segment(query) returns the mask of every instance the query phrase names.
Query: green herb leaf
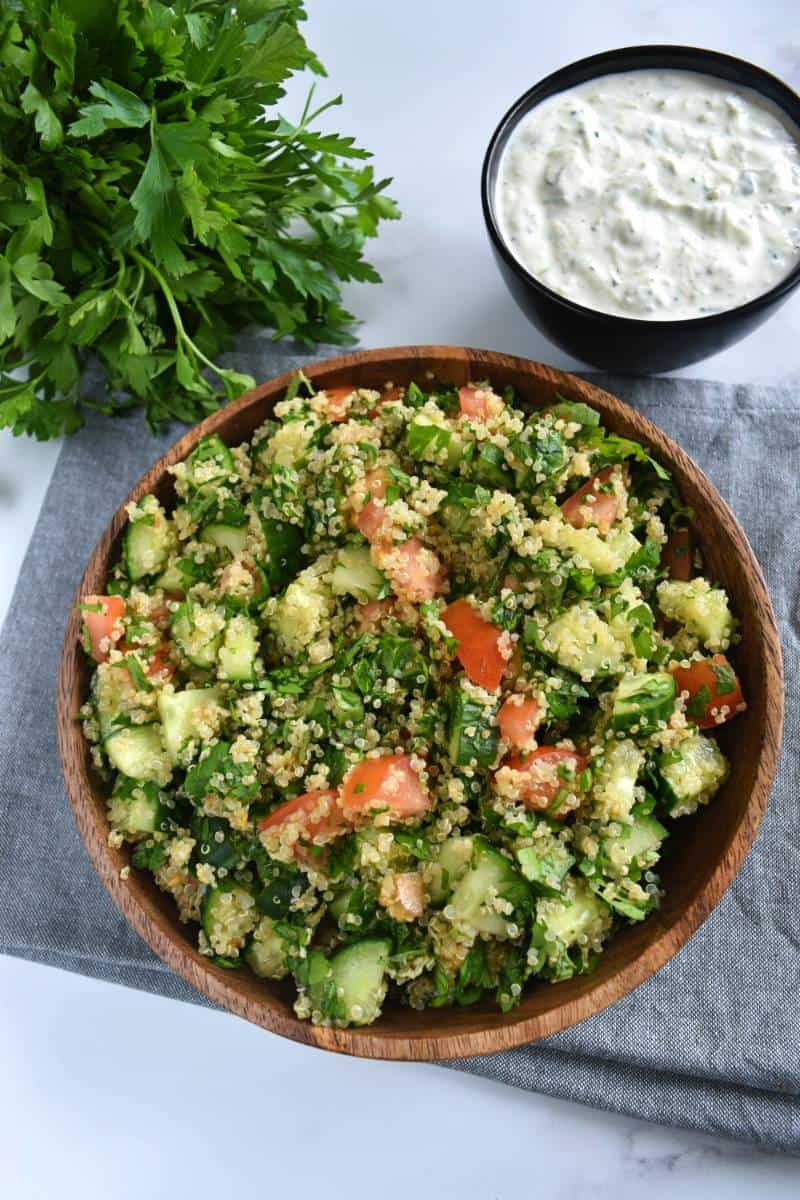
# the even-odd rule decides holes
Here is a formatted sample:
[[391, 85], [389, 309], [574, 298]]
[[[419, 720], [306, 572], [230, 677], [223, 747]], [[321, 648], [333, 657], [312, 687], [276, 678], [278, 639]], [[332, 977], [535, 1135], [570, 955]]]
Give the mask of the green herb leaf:
[[133, 865], [138, 868], [156, 872], [166, 861], [166, 849], [163, 843], [157, 842], [151, 845], [143, 843], [138, 846], [132, 856]]
[[736, 678], [733, 670], [727, 662], [717, 663], [712, 663], [712, 668], [716, 682], [716, 691], [719, 696], [730, 694], [736, 690]]
[[712, 699], [711, 692], [707, 685], [702, 685], [686, 706], [686, 715], [692, 718], [699, 719], [705, 716], [706, 711]]
[[141, 128], [149, 122], [151, 114], [149, 106], [133, 93], [110, 80], [106, 79], [101, 82], [93, 82], [88, 91], [102, 102], [84, 105], [80, 108], [81, 118], [71, 125], [69, 131], [72, 137], [81, 136], [92, 138], [98, 136], [110, 128]]
[[[341, 303], [342, 283], [380, 280], [364, 256], [365, 241], [398, 212], [359, 146], [340, 133], [315, 128], [340, 98], [315, 106], [312, 93], [295, 123], [277, 112], [285, 81], [296, 71], [325, 72], [300, 33], [306, 15], [303, 0], [248, 0], [235, 6], [191, 0], [170, 10], [162, 4], [109, 0], [90, 14], [84, 0], [15, 0], [0, 17], [3, 94], [0, 117], [0, 426], [45, 439], [77, 429], [89, 405], [111, 414], [140, 404], [154, 430], [174, 421], [193, 423], [254, 385], [249, 376], [218, 363], [243, 328], [262, 326], [304, 344], [351, 342], [354, 319]], [[107, 396], [87, 401], [80, 391], [82, 371], [91, 358], [106, 370]]]

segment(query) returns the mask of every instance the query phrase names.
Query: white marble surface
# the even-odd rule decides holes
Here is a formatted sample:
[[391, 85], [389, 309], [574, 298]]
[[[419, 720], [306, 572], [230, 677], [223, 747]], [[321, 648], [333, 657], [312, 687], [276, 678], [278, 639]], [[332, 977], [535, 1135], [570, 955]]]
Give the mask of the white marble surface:
[[[601, 1196], [701, 1199], [797, 1196], [800, 1183], [798, 1163], [721, 1141], [618, 1118], [439, 1069], [345, 1060], [294, 1046], [228, 1017], [9, 959], [0, 959], [0, 1152], [4, 1193], [17, 1200], [46, 1197], [220, 1196], [245, 1188], [341, 1198], [461, 1195], [466, 1200], [518, 1200], [529, 1195], [577, 1200]], [[344, 91], [347, 100], [335, 121], [376, 151], [378, 171], [392, 174], [405, 219], [385, 232], [372, 251], [387, 286], [353, 289], [349, 300], [364, 319], [363, 343], [452, 342], [506, 350], [571, 365], [523, 320], [502, 286], [490, 256], [480, 217], [478, 181], [482, 150], [497, 120], [514, 98], [544, 73], [583, 55], [625, 43], [680, 42], [710, 46], [750, 58], [800, 86], [800, 53], [795, 0], [644, 0], [574, 0], [562, 9], [530, 0], [406, 0], [401, 6], [366, 0], [313, 1], [308, 33], [330, 73], [320, 92]], [[0, 620], [4, 615], [58, 449], [16, 440], [0, 434]], [[795, 299], [752, 338], [692, 369], [693, 374], [733, 381], [782, 378], [800, 370], [800, 300]]]

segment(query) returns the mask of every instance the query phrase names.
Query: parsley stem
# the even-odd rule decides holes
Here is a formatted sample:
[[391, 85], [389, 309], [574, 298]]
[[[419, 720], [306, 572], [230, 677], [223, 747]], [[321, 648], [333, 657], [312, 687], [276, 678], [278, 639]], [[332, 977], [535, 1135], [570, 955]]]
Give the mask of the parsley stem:
[[146, 258], [137, 250], [130, 250], [131, 256], [142, 268], [150, 273], [158, 284], [168, 306], [177, 335], [195, 356], [221, 379], [225, 382], [225, 370], [219, 367], [199, 349], [185, 330], [178, 307], [175, 301], [173, 293], [164, 277], [151, 261]]

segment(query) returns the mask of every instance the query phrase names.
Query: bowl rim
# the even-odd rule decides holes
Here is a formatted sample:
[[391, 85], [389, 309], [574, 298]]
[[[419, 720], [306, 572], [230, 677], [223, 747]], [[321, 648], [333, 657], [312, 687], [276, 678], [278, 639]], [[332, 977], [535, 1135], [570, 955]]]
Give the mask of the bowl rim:
[[[80, 614], [73, 603], [68, 616], [60, 660], [57, 699], [57, 733], [66, 789], [78, 830], [94, 866], [120, 912], [162, 961], [213, 1003], [264, 1028], [298, 1042], [353, 1056], [410, 1061], [433, 1061], [492, 1053], [521, 1046], [576, 1024], [600, 1012], [647, 980], [686, 943], [726, 893], [753, 842], [768, 800], [777, 765], [783, 721], [783, 677], [779, 636], [769, 596], [758, 561], [733, 513], [703, 472], [673, 440], [631, 406], [588, 381], [529, 359], [471, 348], [429, 345], [361, 351], [320, 360], [302, 369], [312, 380], [371, 364], [392, 364], [413, 359], [421, 372], [435, 364], [479, 364], [489, 376], [497, 368], [529, 376], [603, 406], [605, 419], [623, 416], [644, 442], [654, 445], [704, 494], [715, 525], [726, 525], [740, 562], [748, 571], [755, 600], [762, 618], [761, 659], [767, 677], [761, 746], [753, 788], [725, 849], [707, 881], [670, 925], [662, 924], [657, 936], [628, 963], [579, 997], [537, 1014], [521, 1017], [518, 1010], [468, 1031], [432, 1033], [421, 1014], [419, 1031], [381, 1030], [380, 1025], [343, 1029], [314, 1026], [284, 1012], [267, 992], [258, 1001], [237, 992], [229, 983], [230, 975], [199, 954], [188, 937], [178, 937], [163, 913], [148, 912], [134, 885], [120, 875], [121, 854], [107, 846], [108, 822], [92, 794], [88, 747], [75, 713], [86, 697], [81, 685]], [[236, 413], [282, 394], [295, 372], [290, 370], [259, 385], [183, 434], [136, 483], [107, 526], [90, 557], [76, 593], [75, 603], [105, 577], [111, 546], [126, 522], [126, 505], [154, 487], [170, 465], [185, 458], [200, 438], [215, 431], [224, 436], [226, 422]]]
[[[750, 61], [715, 50], [678, 44], [654, 44], [615, 47], [568, 63], [543, 77], [514, 101], [501, 118], [493, 132], [484, 155], [481, 173], [481, 208], [492, 245], [507, 266], [544, 299], [589, 322], [616, 322], [621, 332], [633, 334], [644, 331], [686, 333], [707, 329], [757, 313], [783, 299], [800, 284], [800, 259], [786, 276], [766, 291], [737, 306], [697, 317], [653, 320], [607, 312], [584, 305], [550, 289], [527, 268], [512, 251], [504, 237], [495, 210], [496, 173], [508, 140], [517, 124], [544, 99], [577, 85], [571, 76], [580, 72], [582, 82], [607, 75], [658, 67], [728, 78], [715, 72], [712, 67], [723, 65], [749, 76], [750, 82], [737, 84], [752, 90], [781, 110], [788, 120], [800, 131], [800, 96], [782, 79]], [[668, 62], [683, 56], [694, 59], [708, 68]], [[625, 65], [625, 60], [633, 55], [653, 60], [636, 66]], [[765, 85], [782, 97], [781, 101], [763, 90]], [[795, 107], [795, 117], [786, 105]]]

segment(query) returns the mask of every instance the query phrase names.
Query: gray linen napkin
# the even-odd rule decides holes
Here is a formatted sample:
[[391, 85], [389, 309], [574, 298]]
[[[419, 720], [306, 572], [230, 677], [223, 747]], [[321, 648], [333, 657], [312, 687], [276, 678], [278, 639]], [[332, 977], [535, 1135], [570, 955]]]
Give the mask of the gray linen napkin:
[[[605, 1012], [530, 1048], [448, 1064], [528, 1089], [660, 1122], [738, 1137], [771, 1148], [800, 1152], [800, 794], [798, 766], [798, 547], [800, 543], [797, 478], [800, 465], [800, 400], [790, 388], [731, 387], [695, 381], [629, 378], [602, 382], [649, 416], [693, 455], [737, 513], [765, 570], [781, 627], [788, 689], [787, 724], [780, 772], [757, 843], [725, 899], [689, 944], [653, 978]], [[165, 967], [122, 919], [92, 869], [74, 827], [63, 787], [54, 733], [55, 679], [65, 616], [84, 565], [109, 516], [135, 481], [177, 436], [153, 438], [137, 415], [114, 422], [92, 418], [61, 453], [19, 580], [0, 645], [0, 951], [193, 1002], [207, 1002]], [[237, 365], [263, 380], [304, 361], [300, 355], [258, 338], [237, 355]]]

